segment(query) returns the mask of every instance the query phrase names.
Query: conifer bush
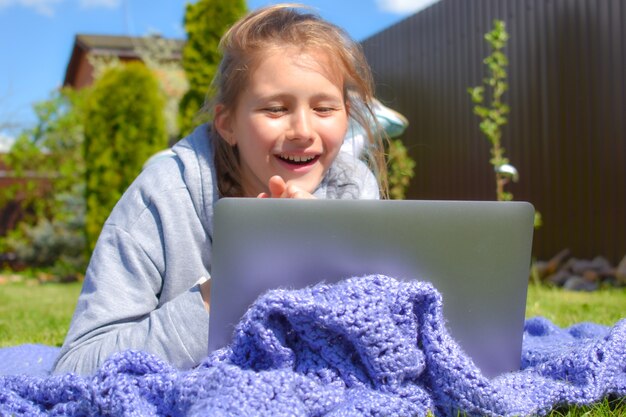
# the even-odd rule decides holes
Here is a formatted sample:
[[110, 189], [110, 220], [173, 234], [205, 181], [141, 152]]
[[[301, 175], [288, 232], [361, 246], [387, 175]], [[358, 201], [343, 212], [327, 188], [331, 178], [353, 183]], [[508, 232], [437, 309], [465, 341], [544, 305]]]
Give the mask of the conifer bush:
[[86, 212], [86, 233], [89, 249], [93, 249], [98, 236], [105, 221], [114, 206], [126, 189], [140, 172], [145, 161], [156, 152], [167, 147], [168, 142], [166, 124], [164, 114], [165, 98], [153, 73], [142, 63], [130, 63], [124, 65], [114, 66], [106, 70], [96, 82], [86, 104], [84, 134], [84, 152], [86, 164], [85, 182]]
[[187, 4], [184, 20], [184, 24], [187, 35], [187, 41], [183, 50], [182, 64], [189, 84], [189, 88], [179, 103], [179, 126], [182, 137], [191, 132], [195, 126], [207, 120], [207, 116], [198, 114], [206, 99], [213, 95], [209, 90], [221, 58], [218, 46], [220, 39], [229, 27], [246, 12], [246, 2], [242, 0], [200, 0], [194, 3]]

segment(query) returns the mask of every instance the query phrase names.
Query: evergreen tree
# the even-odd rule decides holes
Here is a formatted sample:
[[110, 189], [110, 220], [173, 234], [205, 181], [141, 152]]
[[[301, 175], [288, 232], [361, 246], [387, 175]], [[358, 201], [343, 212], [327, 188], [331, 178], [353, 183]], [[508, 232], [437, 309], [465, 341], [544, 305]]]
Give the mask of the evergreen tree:
[[114, 205], [141, 170], [144, 163], [151, 155], [167, 146], [167, 133], [164, 112], [165, 101], [157, 80], [151, 70], [141, 63], [130, 63], [108, 68], [96, 82], [86, 104], [86, 114], [84, 147], [86, 166], [86, 232], [89, 249], [92, 249], [104, 223]]
[[214, 77], [221, 58], [218, 48], [219, 40], [229, 27], [246, 12], [246, 4], [244, 0], [199, 0], [198, 2], [187, 4], [184, 20], [184, 24], [187, 34], [187, 43], [184, 45], [182, 63], [190, 87], [179, 104], [179, 126], [181, 135], [185, 135], [191, 132], [195, 126], [207, 120], [207, 116], [201, 117], [198, 113], [202, 107], [207, 97], [211, 95], [209, 88]]

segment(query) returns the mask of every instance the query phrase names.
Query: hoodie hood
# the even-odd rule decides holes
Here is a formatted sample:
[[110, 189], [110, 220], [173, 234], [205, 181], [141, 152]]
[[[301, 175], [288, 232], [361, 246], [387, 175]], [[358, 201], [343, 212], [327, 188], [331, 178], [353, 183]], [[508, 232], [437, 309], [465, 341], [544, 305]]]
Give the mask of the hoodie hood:
[[212, 140], [209, 124], [202, 124], [195, 129], [193, 133], [178, 142], [172, 149], [182, 165], [181, 169], [183, 178], [188, 188], [192, 202], [203, 226], [209, 235], [213, 236], [213, 206], [219, 198], [219, 193], [217, 188], [216, 173], [214, 166], [214, 156]]

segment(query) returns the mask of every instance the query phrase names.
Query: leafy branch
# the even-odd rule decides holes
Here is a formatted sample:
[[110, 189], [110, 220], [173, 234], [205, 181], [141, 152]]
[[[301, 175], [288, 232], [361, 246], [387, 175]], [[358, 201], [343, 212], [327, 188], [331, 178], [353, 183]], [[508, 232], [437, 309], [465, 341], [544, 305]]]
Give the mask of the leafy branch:
[[507, 122], [507, 115], [510, 110], [507, 104], [503, 102], [502, 97], [508, 88], [506, 67], [509, 61], [502, 50], [506, 45], [509, 37], [503, 21], [495, 19], [493, 29], [484, 36], [491, 49], [491, 54], [485, 58], [483, 62], [488, 67], [489, 76], [483, 80], [483, 85], [469, 88], [468, 91], [474, 104], [474, 112], [481, 120], [479, 127], [491, 144], [491, 156], [490, 163], [494, 166], [496, 183], [496, 193], [498, 201], [508, 201], [513, 199], [513, 194], [504, 190], [504, 186], [512, 179], [517, 181], [517, 173], [504, 155], [504, 149], [501, 144], [502, 128]]

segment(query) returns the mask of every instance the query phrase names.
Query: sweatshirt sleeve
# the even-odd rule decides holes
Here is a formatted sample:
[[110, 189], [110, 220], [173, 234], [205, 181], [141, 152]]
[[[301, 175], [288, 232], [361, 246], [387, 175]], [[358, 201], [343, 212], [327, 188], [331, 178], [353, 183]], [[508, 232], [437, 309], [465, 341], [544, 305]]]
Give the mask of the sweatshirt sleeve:
[[376, 176], [363, 161], [352, 155], [344, 152], [340, 152], [320, 185], [314, 192], [314, 196], [318, 198], [337, 199], [380, 199], [380, 190]]
[[[91, 259], [70, 328], [53, 372], [75, 372], [81, 374], [91, 374], [113, 353], [129, 349], [136, 349], [153, 353], [179, 368], [188, 368], [198, 363], [207, 354], [208, 332], [208, 313], [205, 309], [197, 284], [166, 302], [161, 303], [161, 294], [164, 289], [164, 278], [155, 261], [129, 233], [113, 225], [105, 225]], [[189, 283], [195, 282], [197, 277], [189, 277]]]

